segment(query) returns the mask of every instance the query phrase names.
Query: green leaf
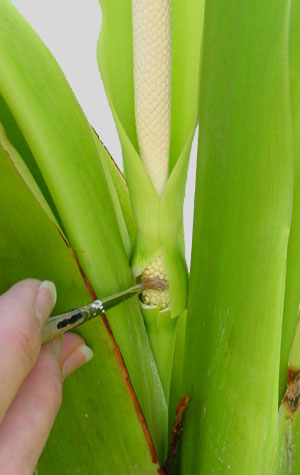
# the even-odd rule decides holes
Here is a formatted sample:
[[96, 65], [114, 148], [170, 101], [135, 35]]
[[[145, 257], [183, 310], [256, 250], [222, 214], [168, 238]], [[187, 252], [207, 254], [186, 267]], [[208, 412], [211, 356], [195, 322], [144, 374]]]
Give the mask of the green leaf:
[[293, 170], [289, 99], [288, 53], [289, 0], [241, 0], [212, 0], [206, 3], [201, 71], [201, 81], [199, 123], [199, 144], [192, 259], [186, 335], [186, 348], [184, 372], [184, 392], [190, 394], [190, 401], [185, 415], [181, 449], [181, 470], [185, 475], [203, 473], [259, 474], [267, 472], [275, 436], [278, 408], [278, 377], [287, 249], [292, 205]]
[[300, 35], [300, 4], [299, 0], [293, 0], [291, 8], [290, 37], [290, 77], [291, 105], [293, 136], [294, 176], [294, 185], [293, 192], [294, 196], [292, 221], [289, 242], [287, 265], [287, 272], [282, 334], [280, 373], [279, 400], [282, 398], [286, 387], [286, 371], [289, 353], [294, 336], [299, 309], [300, 299], [300, 276], [299, 272], [300, 266], [300, 57], [299, 53]]
[[58, 214], [48, 189], [45, 182], [35, 161], [30, 149], [27, 144], [15, 120], [1, 94], [0, 95], [0, 121], [4, 127], [9, 140], [22, 156], [24, 161], [32, 174], [34, 179], [38, 185], [50, 206], [58, 219]]
[[128, 186], [125, 178], [106, 148], [100, 146], [104, 152], [105, 156], [105, 160], [108, 166], [113, 184], [116, 191], [121, 208], [122, 212], [126, 225], [127, 230], [129, 235], [131, 247], [133, 247], [134, 242], [137, 230], [136, 223], [133, 216], [129, 195]]
[[[39, 465], [39, 474], [52, 474], [55, 466], [56, 473], [77, 473], [79, 469], [84, 473], [98, 473], [100, 463], [104, 473], [133, 473], [133, 466], [138, 473], [157, 473], [157, 468], [152, 462], [147, 431], [142, 415], [127, 378], [127, 373], [108, 326], [100, 318], [86, 325], [80, 332], [94, 351], [94, 357], [91, 363], [64, 382], [64, 396], [63, 405], [49, 441]], [[54, 312], [60, 312], [89, 301], [91, 297], [88, 292], [73, 253], [48, 207], [41, 193], [21, 158], [9, 143], [2, 129], [0, 137], [0, 201], [2, 205], [0, 216], [0, 293], [18, 280], [29, 277], [54, 280], [58, 291], [58, 301]]]
[[50, 219], [50, 220], [54, 222], [59, 231], [62, 235], [62, 232], [59, 226], [53, 213], [35, 181], [25, 163], [17, 151], [10, 142], [8, 138], [5, 130], [3, 126], [0, 121], [0, 140], [1, 146], [8, 155], [24, 181], [30, 189], [32, 193]]
[[[133, 281], [124, 244], [124, 237], [120, 233], [118, 213], [114, 205], [115, 198], [111, 194], [108, 174], [99, 155], [94, 134], [56, 61], [42, 42], [8, 0], [1, 0], [0, 7], [0, 92], [14, 117], [30, 150], [42, 174], [57, 209], [70, 244], [75, 249], [81, 266], [97, 295], [107, 295], [131, 285]], [[150, 347], [142, 316], [136, 300], [131, 300], [108, 312], [109, 322], [124, 359], [158, 453], [162, 458], [165, 451], [167, 432], [167, 409], [158, 373]]]
[[188, 158], [196, 124], [198, 120], [199, 88], [200, 62], [200, 54], [203, 30], [204, 6], [205, 0], [195, 0], [189, 1], [188, 9], [186, 3], [179, 0], [172, 0], [172, 95], [171, 118], [171, 130], [170, 171], [172, 171], [175, 165], [181, 156], [185, 154], [183, 161], [188, 161]]
[[[91, 264], [97, 255], [107, 262], [109, 258], [105, 249], [113, 251], [116, 260], [124, 258], [124, 251], [113, 206], [104, 174], [102, 170], [95, 145], [93, 134], [64, 76], [53, 57], [34, 32], [8, 1], [3, 0], [1, 4], [1, 23], [0, 42], [1, 74], [0, 85], [2, 94], [22, 133], [35, 159], [54, 200], [67, 233], [83, 263], [84, 271], [99, 279], [99, 271]], [[108, 272], [104, 286], [105, 293], [112, 290], [113, 285]], [[103, 232], [101, 238], [103, 246], [99, 246], [99, 238], [101, 231], [105, 228], [104, 217], [106, 226], [110, 228], [110, 237]], [[105, 201], [107, 212], [104, 216], [102, 207]], [[83, 252], [88, 253], [92, 255], [82, 258]], [[127, 280], [130, 273], [127, 269]], [[96, 215], [99, 219], [94, 223]]]
[[[132, 245], [130, 241], [126, 223], [121, 205], [119, 198], [120, 193], [124, 203], [124, 191], [121, 186], [120, 180], [113, 180], [113, 176], [117, 175], [113, 171], [110, 164], [112, 160], [109, 155], [107, 150], [99, 139], [95, 133], [93, 133], [94, 140], [98, 153], [99, 160], [106, 180], [117, 221], [127, 258], [129, 259], [131, 254], [132, 249]], [[128, 212], [127, 208], [124, 210]]]

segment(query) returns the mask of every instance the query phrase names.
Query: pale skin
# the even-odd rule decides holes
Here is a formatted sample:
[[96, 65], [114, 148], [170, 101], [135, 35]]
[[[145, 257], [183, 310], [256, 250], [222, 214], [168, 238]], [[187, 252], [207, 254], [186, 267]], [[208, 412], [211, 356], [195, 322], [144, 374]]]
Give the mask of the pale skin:
[[32, 475], [40, 455], [47, 440], [62, 400], [62, 380], [92, 357], [92, 352], [84, 343], [82, 338], [74, 334], [65, 335], [64, 340], [60, 338], [41, 346], [41, 329], [52, 311], [56, 298], [55, 285], [47, 281], [43, 283], [37, 280], [30, 279], [19, 282], [0, 297], [0, 472], [4, 475]]

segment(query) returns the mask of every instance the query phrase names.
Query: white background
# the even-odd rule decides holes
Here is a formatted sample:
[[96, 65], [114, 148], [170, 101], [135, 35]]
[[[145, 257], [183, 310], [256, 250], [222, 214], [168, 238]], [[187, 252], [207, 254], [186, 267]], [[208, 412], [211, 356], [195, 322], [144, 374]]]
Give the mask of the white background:
[[[98, 70], [96, 55], [96, 46], [101, 26], [101, 11], [97, 0], [13, 0], [13, 3], [37, 32], [56, 58], [67, 78], [79, 102], [89, 121], [93, 126], [117, 163], [121, 166], [121, 150], [117, 133]], [[187, 185], [184, 215], [185, 221], [186, 254], [188, 263], [190, 262], [190, 257], [192, 233], [194, 185], [196, 164], [196, 138], [192, 148], [191, 160]]]

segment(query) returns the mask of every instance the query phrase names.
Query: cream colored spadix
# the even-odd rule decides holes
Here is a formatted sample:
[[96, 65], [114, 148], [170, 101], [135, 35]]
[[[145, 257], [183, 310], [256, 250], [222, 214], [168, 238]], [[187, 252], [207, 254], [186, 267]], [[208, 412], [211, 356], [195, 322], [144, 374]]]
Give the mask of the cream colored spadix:
[[169, 162], [170, 136], [171, 108], [171, 0], [132, 0], [133, 42], [134, 64], [134, 88], [136, 125], [140, 156], [159, 196], [162, 194], [168, 178]]

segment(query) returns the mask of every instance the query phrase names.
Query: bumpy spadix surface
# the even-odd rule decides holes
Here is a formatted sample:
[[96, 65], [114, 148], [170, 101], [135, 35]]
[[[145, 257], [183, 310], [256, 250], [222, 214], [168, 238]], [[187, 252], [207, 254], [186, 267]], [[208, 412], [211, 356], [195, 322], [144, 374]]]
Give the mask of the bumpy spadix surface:
[[132, 0], [133, 36], [135, 115], [140, 156], [159, 196], [162, 194], [168, 177], [170, 138], [171, 101], [171, 0]]
[[153, 306], [160, 305], [162, 310], [169, 306], [169, 299], [168, 278], [163, 263], [162, 258], [163, 257], [159, 256], [149, 264], [145, 269], [142, 275], [142, 281], [150, 281], [154, 282], [156, 281], [160, 281], [166, 285], [166, 289], [160, 288], [159, 289], [159, 285], [157, 290], [152, 289], [148, 289], [144, 290], [142, 294], [142, 298], [143, 302], [147, 305]]

